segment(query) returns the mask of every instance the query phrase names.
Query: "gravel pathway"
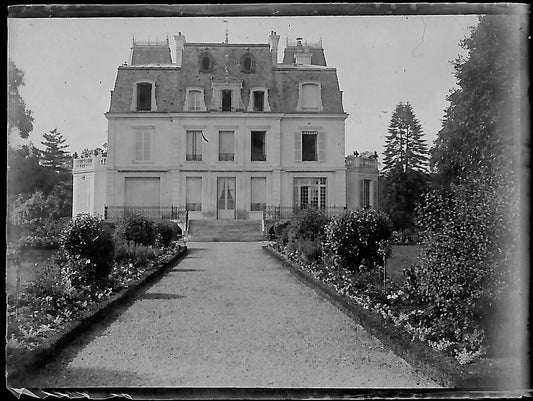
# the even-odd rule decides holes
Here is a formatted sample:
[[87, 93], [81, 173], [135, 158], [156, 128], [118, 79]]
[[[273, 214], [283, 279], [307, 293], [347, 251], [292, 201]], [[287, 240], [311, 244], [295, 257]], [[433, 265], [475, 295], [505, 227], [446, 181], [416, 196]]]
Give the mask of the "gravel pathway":
[[384, 348], [380, 342], [324, 298], [301, 282], [284, 267], [261, 249], [262, 243], [204, 243], [188, 243], [189, 255], [160, 280], [144, 292], [113, 321], [94, 328], [84, 339], [65, 350], [54, 363], [44, 368], [26, 387], [66, 387], [135, 386], [239, 387], [438, 387], [435, 383], [416, 371], [403, 360]]

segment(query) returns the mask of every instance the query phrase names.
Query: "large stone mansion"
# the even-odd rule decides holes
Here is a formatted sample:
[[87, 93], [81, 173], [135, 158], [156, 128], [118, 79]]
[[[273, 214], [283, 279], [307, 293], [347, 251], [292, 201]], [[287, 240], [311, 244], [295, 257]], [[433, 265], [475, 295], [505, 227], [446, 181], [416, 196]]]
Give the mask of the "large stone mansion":
[[73, 216], [83, 212], [101, 215], [108, 219], [118, 218], [129, 210], [136, 210], [156, 218], [171, 218], [182, 222], [200, 220], [249, 220], [262, 222], [262, 232], [268, 230], [268, 223], [296, 208], [313, 207], [335, 210], [377, 205], [377, 163], [375, 159], [357, 158], [349, 165], [345, 164], [345, 114], [336, 69], [327, 66], [322, 43], [310, 44], [300, 39], [285, 46], [282, 63], [278, 62], [279, 35], [272, 31], [267, 44], [202, 43], [188, 43], [181, 33], [175, 37], [176, 57], [172, 60], [169, 42], [133, 42], [129, 63], [119, 66], [108, 113], [108, 158], [78, 159], [74, 161], [74, 183]]

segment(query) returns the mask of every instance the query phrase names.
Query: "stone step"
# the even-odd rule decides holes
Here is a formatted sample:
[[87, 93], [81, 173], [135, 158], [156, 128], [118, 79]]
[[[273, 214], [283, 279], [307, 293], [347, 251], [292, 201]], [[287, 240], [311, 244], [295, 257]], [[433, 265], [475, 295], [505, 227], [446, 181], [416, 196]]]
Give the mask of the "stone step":
[[262, 231], [262, 223], [258, 220], [190, 220], [189, 225], [188, 240], [193, 241], [209, 241], [213, 242], [220, 241], [237, 241], [241, 242], [250, 241], [260, 241], [264, 239]]

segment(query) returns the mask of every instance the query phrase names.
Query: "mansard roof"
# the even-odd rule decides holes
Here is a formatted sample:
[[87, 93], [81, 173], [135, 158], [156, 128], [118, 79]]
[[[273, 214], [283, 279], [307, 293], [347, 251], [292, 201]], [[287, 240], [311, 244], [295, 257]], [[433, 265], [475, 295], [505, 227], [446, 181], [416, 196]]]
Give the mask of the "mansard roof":
[[[321, 47], [309, 47], [308, 51], [312, 54], [311, 61], [311, 65], [323, 66], [327, 66], [324, 51]], [[282, 63], [285, 64], [295, 64], [295, 54], [300, 50], [298, 46], [287, 46], [284, 51], [284, 55]]]
[[131, 54], [130, 65], [157, 65], [172, 64], [170, 48], [168, 41], [164, 42], [149, 44], [151, 43], [135, 42], [134, 40], [131, 50]]
[[[299, 84], [303, 82], [315, 82], [321, 84], [323, 109], [321, 113], [336, 114], [344, 113], [336, 70], [325, 66], [325, 57], [322, 64], [314, 64], [321, 61], [320, 57], [312, 59], [312, 65], [276, 64], [272, 62], [271, 50], [269, 44], [185, 43], [184, 42], [181, 66], [171, 65], [166, 58], [162, 59], [163, 50], [154, 50], [154, 59], [162, 62], [156, 63], [142, 58], [141, 54], [152, 54], [139, 52], [139, 56], [128, 65], [119, 66], [114, 89], [111, 96], [110, 113], [130, 113], [135, 83], [144, 81], [155, 82], [155, 94], [158, 112], [183, 112], [187, 87], [199, 87], [204, 89], [205, 103], [209, 111], [212, 100], [212, 91], [211, 84], [230, 76], [233, 81], [242, 81], [241, 97], [243, 105], [248, 106], [251, 88], [262, 87], [268, 89], [268, 99], [271, 111], [275, 113], [298, 113], [297, 109]], [[253, 72], [245, 72], [240, 64], [243, 55], [251, 54], [255, 62]], [[208, 71], [203, 71], [201, 67], [201, 59], [205, 53], [209, 55], [212, 65]], [[164, 51], [165, 55], [171, 51], [167, 47]]]

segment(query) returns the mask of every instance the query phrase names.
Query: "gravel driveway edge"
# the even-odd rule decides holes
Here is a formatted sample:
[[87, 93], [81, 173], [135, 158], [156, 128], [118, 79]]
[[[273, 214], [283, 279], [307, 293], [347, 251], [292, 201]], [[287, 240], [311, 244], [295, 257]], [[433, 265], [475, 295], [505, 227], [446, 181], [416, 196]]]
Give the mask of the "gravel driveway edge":
[[265, 244], [263, 250], [277, 259], [304, 283], [325, 297], [371, 334], [381, 341], [383, 345], [428, 377], [443, 387], [457, 387], [457, 383], [462, 387], [470, 387], [464, 382], [462, 367], [451, 358], [443, 355], [417, 340], [412, 340], [408, 334], [400, 330], [391, 323], [385, 321], [378, 315], [361, 307], [349, 298], [336, 292], [335, 289], [318, 280], [296, 264], [288, 260], [281, 254]]
[[49, 362], [63, 349], [97, 323], [109, 315], [116, 308], [126, 303], [136, 295], [140, 290], [160, 277], [168, 270], [173, 267], [187, 255], [188, 251], [185, 245], [174, 255], [169, 260], [157, 263], [147, 270], [140, 279], [118, 293], [112, 296], [88, 311], [78, 319], [68, 323], [65, 329], [61, 331], [44, 343], [33, 350], [25, 353], [19, 366], [14, 369], [10, 370], [6, 363], [6, 377], [7, 381], [17, 382], [21, 378], [26, 376], [37, 370]]

